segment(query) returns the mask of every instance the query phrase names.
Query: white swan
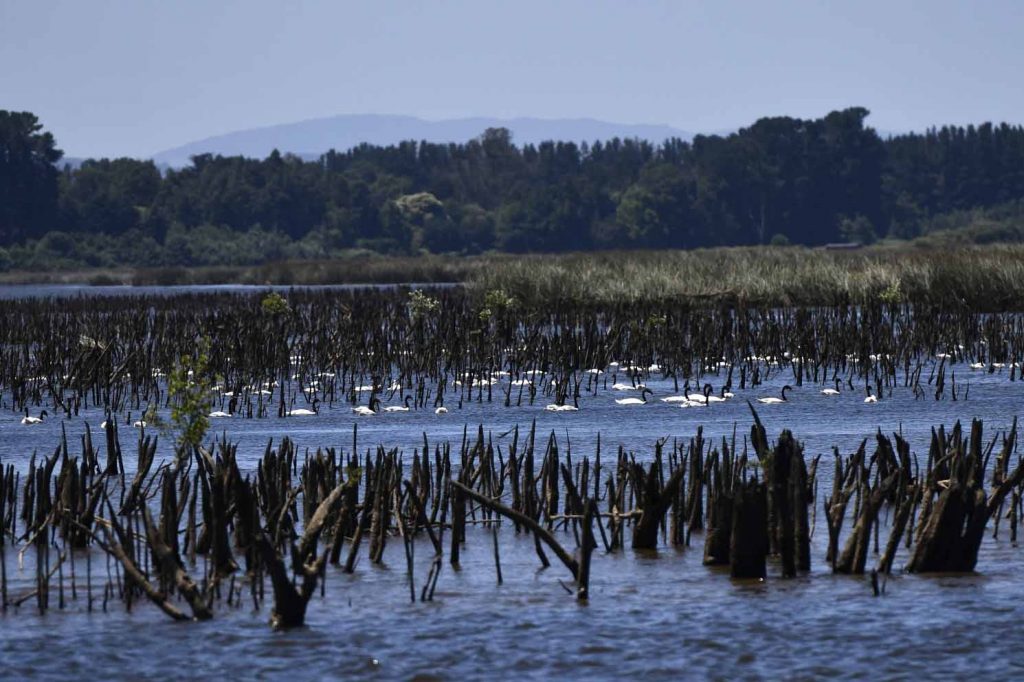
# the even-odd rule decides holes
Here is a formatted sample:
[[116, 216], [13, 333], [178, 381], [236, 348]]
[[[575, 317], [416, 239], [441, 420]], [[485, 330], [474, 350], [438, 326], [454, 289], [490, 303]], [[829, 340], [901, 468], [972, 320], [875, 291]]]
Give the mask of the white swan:
[[545, 408], [545, 410], [555, 412], [574, 412], [579, 410], [578, 403], [574, 397], [574, 405], [558, 404], [559, 403], [548, 404]]
[[231, 413], [218, 410], [213, 412], [209, 413], [208, 418], [227, 418], [231, 417]]
[[837, 377], [835, 377], [835, 388], [827, 388], [820, 391], [821, 395], [828, 396], [835, 396], [840, 395], [839, 387], [840, 385], [840, 379]]
[[21, 424], [26, 425], [32, 425], [42, 423], [48, 415], [48, 412], [46, 410], [42, 410], [39, 417], [35, 417], [29, 416], [29, 412], [27, 407], [25, 411], [25, 416], [21, 420]]
[[612, 390], [625, 391], [632, 391], [637, 390], [643, 387], [643, 385], [633, 386], [632, 384], [616, 383], [611, 386]]
[[388, 406], [384, 408], [384, 412], [406, 412], [410, 411], [410, 402], [412, 399], [412, 395], [407, 395], [404, 402], [404, 406]]
[[316, 416], [319, 412], [319, 398], [314, 398], [311, 405], [313, 409], [303, 408], [295, 408], [288, 411], [286, 416]]
[[704, 390], [704, 395], [703, 399], [706, 404], [713, 403], [718, 403], [725, 402], [727, 399], [725, 395], [725, 388], [723, 387], [721, 396], [712, 395], [712, 388], [710, 384], [706, 384]]
[[352, 412], [358, 416], [373, 416], [377, 415], [380, 407], [379, 403], [380, 403], [379, 399], [374, 396], [369, 400], [369, 406], [359, 406], [352, 408]]
[[[707, 393], [697, 391], [699, 392], [685, 393], [687, 399], [692, 402], [700, 402], [704, 404]], [[710, 388], [710, 385], [707, 386]]]
[[147, 424], [146, 421], [142, 420], [138, 420], [134, 422], [133, 422], [132, 426], [135, 428], [145, 428]]
[[764, 404], [779, 404], [787, 402], [786, 391], [792, 390], [792, 386], [786, 385], [781, 389], [781, 398], [769, 397], [758, 398], [758, 402]]
[[715, 396], [711, 395], [713, 389], [710, 383], [706, 383], [702, 393], [688, 393], [686, 396], [687, 401], [698, 404], [701, 406], [705, 406], [711, 403], [725, 402], [726, 398], [725, 397]]
[[437, 407], [435, 410], [435, 414], [438, 415], [446, 414], [448, 413], [448, 409], [442, 405], [442, 406]]
[[642, 405], [647, 403], [646, 397], [648, 393], [653, 393], [651, 390], [645, 387], [641, 393], [641, 398], [632, 398], [616, 399], [615, 402], [619, 405]]
[[867, 396], [864, 400], [864, 403], [878, 403], [878, 397], [872, 393], [872, 388], [869, 384], [866, 387]]

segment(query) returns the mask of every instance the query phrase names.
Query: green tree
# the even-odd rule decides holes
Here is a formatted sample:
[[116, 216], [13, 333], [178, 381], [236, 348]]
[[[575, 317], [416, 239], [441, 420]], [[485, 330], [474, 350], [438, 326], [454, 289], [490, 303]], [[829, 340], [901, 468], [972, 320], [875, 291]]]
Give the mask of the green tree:
[[58, 172], [55, 165], [64, 154], [56, 147], [52, 133], [42, 131], [42, 126], [33, 113], [0, 110], [0, 244], [12, 244], [28, 238], [39, 236], [54, 227], [58, 202]]
[[639, 180], [624, 193], [617, 209], [616, 218], [624, 228], [632, 245], [646, 247], [690, 247], [698, 245], [692, 230], [694, 226], [691, 211], [690, 187], [681, 169], [674, 165], [662, 163], [644, 169]]
[[839, 227], [839, 232], [843, 239], [849, 242], [854, 242], [859, 244], [868, 245], [877, 241], [877, 236], [873, 225], [869, 219], [862, 215], [858, 215], [854, 217], [845, 217], [841, 219]]

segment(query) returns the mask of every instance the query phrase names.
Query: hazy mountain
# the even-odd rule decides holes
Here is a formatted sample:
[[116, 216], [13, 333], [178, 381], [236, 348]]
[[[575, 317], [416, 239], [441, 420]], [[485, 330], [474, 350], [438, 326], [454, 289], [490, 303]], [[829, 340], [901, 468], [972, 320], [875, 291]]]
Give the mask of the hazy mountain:
[[504, 119], [483, 117], [430, 121], [409, 116], [387, 115], [341, 115], [332, 117], [233, 132], [193, 142], [157, 153], [152, 157], [157, 163], [173, 166], [188, 165], [190, 156], [207, 153], [265, 158], [273, 149], [313, 158], [332, 148], [343, 151], [363, 143], [387, 145], [406, 140], [438, 142], [464, 142], [478, 136], [488, 127], [505, 127], [511, 130], [515, 144], [537, 143], [548, 140], [587, 142], [614, 138], [639, 138], [658, 143], [672, 137], [690, 139], [694, 134], [665, 125], [621, 124], [589, 119], [549, 119], [527, 118]]

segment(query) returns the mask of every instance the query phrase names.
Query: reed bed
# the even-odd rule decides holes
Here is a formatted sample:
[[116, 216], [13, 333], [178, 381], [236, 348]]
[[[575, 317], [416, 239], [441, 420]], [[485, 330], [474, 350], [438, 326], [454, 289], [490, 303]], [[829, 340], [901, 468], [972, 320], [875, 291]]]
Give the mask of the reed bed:
[[873, 248], [854, 251], [827, 251], [798, 248], [741, 248], [683, 251], [582, 254], [563, 256], [527, 256], [482, 269], [471, 280], [472, 285], [487, 289], [502, 289], [527, 302], [568, 302], [590, 304], [687, 302], [692, 305], [737, 304], [752, 306], [805, 306], [868, 305], [881, 301], [968, 308], [977, 312], [1020, 311], [1024, 297], [1024, 247], [1007, 245], [946, 250]]
[[3, 278], [5, 282], [74, 282], [148, 285], [199, 284], [311, 285], [377, 283], [462, 283], [478, 291], [505, 290], [527, 305], [540, 306], [553, 303], [596, 304], [640, 303], [647, 304], [802, 306], [868, 305], [880, 300], [951, 307], [965, 307], [976, 312], [1020, 311], [1024, 292], [1024, 245], [990, 245], [949, 248], [873, 247], [846, 252], [794, 247], [745, 247], [680, 251], [635, 251], [529, 255], [383, 257], [364, 253], [327, 261], [284, 262], [250, 267], [90, 271], [74, 273], [14, 273]]
[[[711, 442], [699, 430], [688, 440], [659, 439], [648, 452], [617, 451], [580, 453], [555, 435], [515, 428], [504, 448], [481, 426], [458, 442], [424, 443], [410, 454], [379, 446], [361, 453], [355, 431], [351, 449], [323, 449], [301, 455], [287, 438], [267, 447], [254, 472], [239, 469], [236, 446], [224, 439], [213, 448], [181, 448], [173, 461], [157, 462], [155, 439], [143, 433], [136, 439], [134, 468], [126, 465], [115, 422], [107, 425], [99, 448], [88, 430], [75, 449], [64, 439], [49, 457], [34, 458], [24, 476], [0, 464], [0, 581], [3, 611], [67, 609], [107, 610], [150, 602], [174, 620], [206, 620], [245, 605], [262, 612], [269, 601], [271, 625], [281, 628], [303, 625], [308, 608], [333, 574], [356, 571], [359, 557], [380, 564], [387, 544], [402, 544], [410, 601], [433, 601], [446, 564], [458, 566], [462, 549], [469, 540], [493, 543], [496, 582], [519, 579], [501, 573], [500, 531], [532, 534], [539, 565], [553, 570], [576, 600], [590, 599], [590, 565], [610, 553], [670, 546], [702, 552], [704, 565], [725, 565], [734, 579], [792, 578], [821, 562], [837, 574], [869, 574], [875, 595], [901, 553], [908, 572], [973, 571], [990, 522], [1005, 518], [1013, 542], [1020, 526], [1024, 463], [1016, 452], [1016, 421], [1008, 432], [986, 442], [981, 423], [934, 430], [923, 463], [899, 433], [866, 438], [855, 453], [832, 455], [831, 486], [819, 486], [819, 455], [808, 462], [799, 441], [786, 429], [772, 443], [754, 408], [749, 435]], [[810, 546], [820, 513], [829, 536], [826, 556], [813, 556]], [[426, 575], [416, 575], [413, 555], [416, 542], [428, 544], [433, 557]], [[11, 589], [9, 576], [27, 570], [35, 576]], [[19, 567], [7, 566], [16, 547]]]

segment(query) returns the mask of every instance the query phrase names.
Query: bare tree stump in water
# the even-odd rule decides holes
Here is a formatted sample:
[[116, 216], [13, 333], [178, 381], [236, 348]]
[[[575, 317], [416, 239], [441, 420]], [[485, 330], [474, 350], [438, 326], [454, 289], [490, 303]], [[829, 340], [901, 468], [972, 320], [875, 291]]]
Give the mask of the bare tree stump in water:
[[707, 522], [703, 561], [704, 565], [726, 565], [730, 563], [732, 536], [734, 525], [733, 516], [736, 504], [733, 491], [721, 491], [709, 496]]
[[213, 615], [207, 602], [207, 596], [197, 585], [185, 570], [179, 553], [165, 541], [168, 523], [174, 524], [177, 519], [162, 517], [160, 526], [155, 526], [148, 508], [143, 506], [143, 515], [147, 536], [154, 555], [156, 566], [163, 579], [172, 583], [189, 604], [195, 620], [209, 620]]
[[588, 497], [584, 503], [584, 510], [582, 543], [579, 549], [579, 570], [577, 582], [577, 600], [582, 601], [589, 600], [590, 569], [592, 552], [597, 547], [593, 531], [593, 520], [599, 513], [596, 502]]
[[777, 539], [777, 546], [781, 556], [783, 577], [794, 577], [798, 569], [804, 571], [809, 570], [809, 525], [807, 517], [806, 490], [807, 472], [802, 449], [788, 429], [783, 431], [766, 464], [765, 470], [768, 481], [772, 507], [775, 511], [774, 526], [769, 529], [770, 534]]
[[676, 497], [676, 490], [683, 478], [682, 468], [677, 468], [662, 488], [658, 474], [659, 462], [654, 462], [646, 474], [640, 464], [633, 464], [634, 484], [638, 494], [638, 505], [641, 514], [633, 527], [632, 549], [656, 549], [658, 541], [658, 533], [662, 522], [672, 502]]
[[731, 538], [733, 530], [733, 521], [735, 482], [738, 474], [734, 470], [734, 460], [724, 442], [721, 456], [717, 451], [710, 453], [708, 460], [708, 509], [703, 564], [708, 565], [725, 565], [730, 563]]
[[[909, 572], [965, 572], [974, 570], [978, 553], [988, 520], [997, 513], [1006, 496], [1024, 481], [1024, 460], [1009, 474], [1000, 476], [1001, 481], [989, 498], [984, 489], [984, 475], [987, 456], [982, 453], [982, 422], [974, 419], [969, 441], [961, 439], [960, 423], [955, 426], [947, 444], [934, 442], [941, 436], [933, 432], [933, 452], [947, 452], [933, 467], [925, 486], [924, 497], [929, 501], [937, 493], [935, 504], [928, 504], [927, 517], [922, 519], [923, 529], [918, 538], [907, 566]], [[1005, 436], [998, 466], [1005, 466], [1014, 449], [1016, 434], [1016, 418], [1009, 434]], [[948, 472], [949, 478], [941, 481], [938, 472]]]
[[747, 402], [756, 422], [751, 429], [751, 442], [764, 470], [767, 493], [768, 532], [770, 547], [775, 549], [781, 557], [783, 577], [794, 577], [798, 571], [810, 571], [810, 551], [807, 484], [808, 476], [802, 448], [788, 429], [783, 430], [774, 448], [770, 448], [764, 427], [752, 405]]
[[317, 508], [298, 543], [291, 543], [292, 570], [301, 578], [297, 587], [290, 579], [283, 560], [265, 532], [260, 532], [257, 541], [260, 553], [271, 579], [274, 596], [274, 603], [271, 613], [271, 625], [275, 628], [282, 629], [303, 626], [308, 603], [316, 590], [318, 578], [326, 563], [330, 553], [329, 549], [317, 557], [317, 541], [328, 518], [340, 504], [345, 489], [352, 481], [347, 481], [338, 485]]
[[731, 515], [731, 530], [729, 555], [730, 573], [733, 578], [758, 578], [762, 579], [766, 577], [766, 559], [769, 549], [769, 542], [767, 528], [767, 496], [765, 484], [755, 480], [749, 480], [739, 485], [733, 496], [733, 507]]
[[894, 488], [899, 476], [899, 471], [893, 471], [885, 480], [878, 483], [871, 489], [866, 483], [862, 484], [864, 501], [852, 533], [848, 539], [843, 551], [838, 560], [834, 570], [838, 573], [864, 574], [867, 556], [869, 550], [872, 526], [876, 521], [879, 510]]

